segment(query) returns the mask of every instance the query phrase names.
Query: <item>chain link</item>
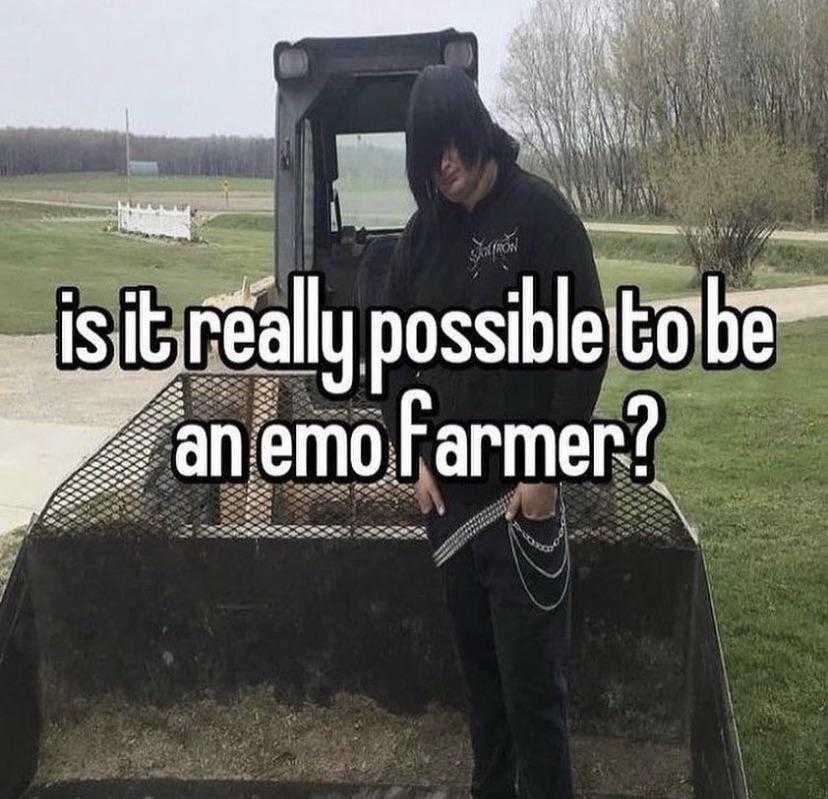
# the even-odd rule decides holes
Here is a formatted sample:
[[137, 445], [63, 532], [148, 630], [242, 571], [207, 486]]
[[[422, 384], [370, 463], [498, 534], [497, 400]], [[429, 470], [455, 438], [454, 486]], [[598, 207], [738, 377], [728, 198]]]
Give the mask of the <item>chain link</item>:
[[553, 552], [560, 544], [565, 533], [566, 525], [565, 513], [563, 503], [561, 503], [561, 515], [560, 528], [554, 540], [551, 544], [544, 544], [538, 541], [525, 530], [516, 520], [511, 523], [520, 533], [529, 545], [540, 551], [548, 554]]
[[[566, 596], [570, 580], [570, 562], [566, 525], [565, 505], [561, 499], [559, 503], [560, 527], [555, 539], [548, 545], [539, 541], [526, 531], [518, 522], [513, 520], [507, 522], [507, 533], [516, 571], [525, 592], [532, 603], [542, 611], [549, 612], [558, 607]], [[502, 518], [509, 506], [513, 492], [509, 492], [492, 503], [468, 519], [435, 550], [433, 557], [437, 567], [442, 566], [473, 538], [496, 521]], [[547, 604], [540, 602], [529, 588], [519, 561], [519, 553], [535, 571], [550, 580], [558, 578], [566, 568], [566, 575], [561, 593], [554, 602]], [[518, 534], [532, 547], [545, 554], [553, 553], [564, 542], [562, 564], [553, 572], [547, 571], [533, 561], [521, 544]]]
[[513, 492], [508, 492], [467, 520], [453, 533], [445, 541], [433, 554], [434, 561], [438, 567], [443, 565], [452, 557], [467, 543], [480, 532], [503, 516], [508, 508]]
[[[520, 546], [518, 538], [510, 527], [509, 532], [509, 540], [516, 570], [524, 590], [531, 602], [541, 611], [550, 612], [556, 609], [565, 598], [569, 587], [571, 572], [568, 540], [564, 534], [563, 558], [560, 567], [554, 572], [547, 572], [535, 563]], [[563, 587], [557, 599], [546, 605], [537, 599], [529, 587], [519, 563], [518, 549], [526, 561], [538, 572], [549, 579], [556, 579], [565, 568], [566, 574]], [[565, 524], [561, 528], [565, 530]]]

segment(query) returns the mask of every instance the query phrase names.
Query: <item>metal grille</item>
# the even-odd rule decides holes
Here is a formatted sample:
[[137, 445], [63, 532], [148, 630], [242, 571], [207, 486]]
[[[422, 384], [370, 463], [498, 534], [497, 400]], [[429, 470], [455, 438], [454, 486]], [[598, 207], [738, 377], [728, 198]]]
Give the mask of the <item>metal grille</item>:
[[[316, 389], [314, 376], [298, 374], [247, 375], [181, 373], [54, 491], [31, 531], [35, 535], [150, 534], [217, 537], [416, 538], [424, 535], [411, 487], [396, 483], [393, 451], [385, 477], [372, 484], [294, 483], [273, 484], [263, 479], [256, 468], [255, 438], [261, 425], [268, 420], [381, 420], [380, 411], [359, 394], [351, 400], [336, 402], [323, 398]], [[649, 544], [673, 547], [697, 546], [676, 505], [662, 487], [633, 485], [622, 460], [617, 459], [611, 484], [566, 484], [564, 490], [571, 539], [576, 542]], [[183, 484], [170, 471], [171, 433], [176, 424], [187, 419], [220, 419], [236, 419], [247, 426], [251, 445], [250, 481], [246, 484]]]

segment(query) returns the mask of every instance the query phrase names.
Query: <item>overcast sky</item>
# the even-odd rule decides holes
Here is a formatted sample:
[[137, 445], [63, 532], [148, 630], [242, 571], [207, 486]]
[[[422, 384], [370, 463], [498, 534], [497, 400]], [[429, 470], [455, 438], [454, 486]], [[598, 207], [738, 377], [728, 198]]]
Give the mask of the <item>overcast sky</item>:
[[61, 126], [122, 129], [125, 106], [129, 105], [133, 132], [178, 135], [232, 134], [273, 135], [274, 83], [272, 73], [272, 45], [280, 39], [294, 40], [307, 36], [343, 36], [417, 32], [451, 27], [476, 32], [480, 44], [480, 93], [494, 111], [499, 69], [505, 58], [509, 33], [528, 8], [529, 0], [490, 0], [474, 4], [460, 0], [373, 0], [330, 2], [319, 0], [118, 0], [0, 0], [0, 126]]

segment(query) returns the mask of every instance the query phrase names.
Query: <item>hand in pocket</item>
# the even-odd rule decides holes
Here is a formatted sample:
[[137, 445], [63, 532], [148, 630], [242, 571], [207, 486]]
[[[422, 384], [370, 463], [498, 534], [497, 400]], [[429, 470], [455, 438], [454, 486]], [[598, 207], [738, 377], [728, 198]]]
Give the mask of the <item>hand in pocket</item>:
[[520, 516], [529, 521], [539, 521], [551, 519], [556, 514], [559, 487], [555, 484], [545, 483], [519, 483], [515, 490], [505, 515], [507, 520], [511, 521]]

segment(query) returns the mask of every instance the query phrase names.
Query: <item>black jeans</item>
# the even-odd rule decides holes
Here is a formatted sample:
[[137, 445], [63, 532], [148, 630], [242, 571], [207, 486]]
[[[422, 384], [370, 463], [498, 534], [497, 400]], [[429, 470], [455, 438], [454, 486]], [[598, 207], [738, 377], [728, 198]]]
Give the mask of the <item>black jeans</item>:
[[[573, 792], [568, 731], [568, 665], [570, 630], [570, 592], [556, 609], [544, 612], [531, 602], [516, 571], [505, 520], [501, 518], [476, 536], [442, 567], [444, 588], [470, 711], [469, 723], [474, 762], [470, 794], [477, 799], [571, 799]], [[425, 529], [434, 548], [481, 507], [460, 505], [455, 501], [448, 504], [444, 518], [433, 513], [428, 516]], [[529, 584], [540, 603], [551, 604], [562, 592], [567, 568], [556, 579], [540, 577]], [[523, 528], [536, 539], [550, 544], [559, 530], [561, 505], [554, 520], [539, 522], [517, 519]], [[551, 574], [562, 564], [565, 553], [563, 544], [547, 555], [524, 545], [534, 561]], [[523, 561], [523, 570], [528, 579], [533, 570]]]

